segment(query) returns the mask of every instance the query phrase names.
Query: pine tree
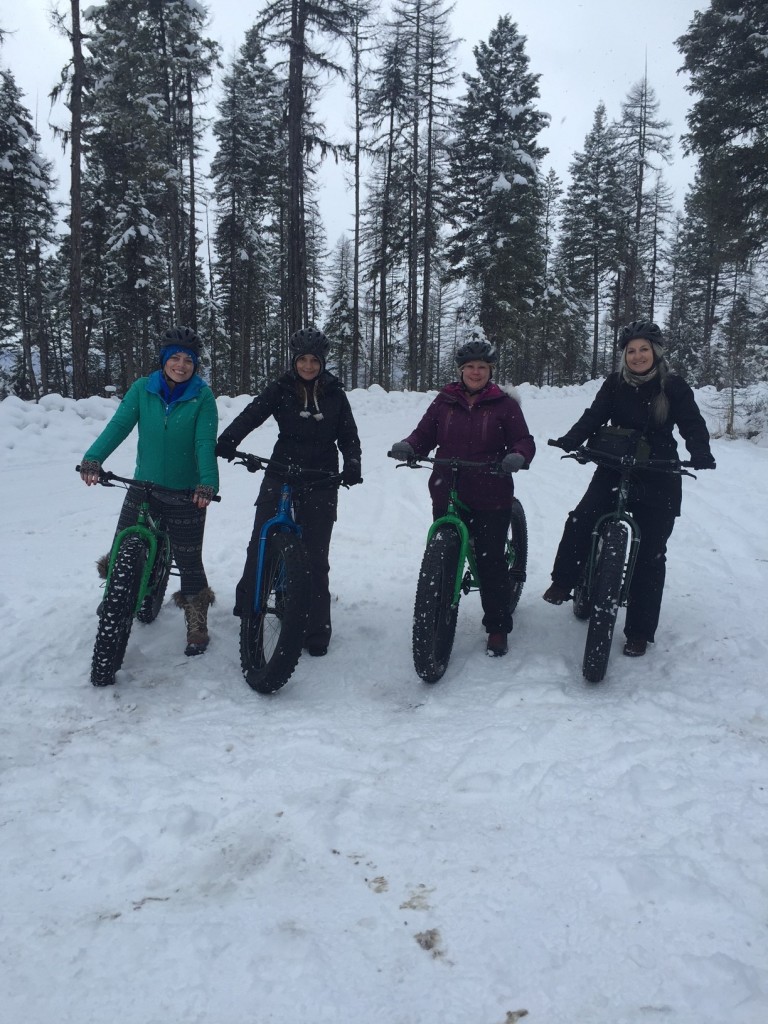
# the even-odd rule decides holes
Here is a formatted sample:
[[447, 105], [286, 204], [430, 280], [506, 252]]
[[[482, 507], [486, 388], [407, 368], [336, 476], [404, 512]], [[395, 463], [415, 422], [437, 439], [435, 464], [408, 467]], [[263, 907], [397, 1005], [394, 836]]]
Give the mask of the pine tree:
[[40, 140], [33, 127], [29, 110], [23, 105], [20, 92], [10, 71], [0, 68], [0, 340], [21, 339], [21, 351], [10, 387], [23, 398], [38, 398], [41, 390], [32, 350], [37, 346], [43, 373], [43, 390], [47, 389], [48, 341], [44, 303], [44, 252], [53, 239], [54, 219], [52, 165], [37, 153]]
[[[334, 146], [311, 122], [308, 98], [311, 94], [310, 80], [320, 70], [342, 75], [343, 70], [328, 54], [315, 46], [316, 38], [332, 41], [344, 38], [355, 23], [355, 9], [350, 0], [272, 0], [265, 8], [257, 24], [265, 33], [265, 39], [273, 45], [288, 50], [287, 98], [286, 103], [287, 131], [287, 196], [286, 215], [287, 263], [286, 270], [288, 327], [291, 333], [307, 323], [309, 318], [309, 300], [305, 208], [306, 156], [317, 149], [324, 153]], [[318, 88], [315, 78], [314, 89]]]
[[695, 12], [688, 29], [676, 42], [684, 58], [683, 69], [691, 76], [687, 91], [697, 98], [688, 114], [688, 134], [683, 137], [689, 151], [706, 158], [720, 179], [732, 183], [733, 188], [726, 201], [734, 213], [734, 230], [746, 231], [755, 249], [765, 242], [765, 225], [768, 214], [768, 118], [766, 114], [766, 84], [768, 78], [768, 7], [763, 0], [711, 0], [704, 10]]
[[590, 323], [591, 345], [591, 376], [595, 379], [604, 368], [602, 359], [601, 326], [610, 300], [607, 291], [608, 283], [618, 271], [621, 264], [628, 197], [618, 158], [618, 141], [615, 129], [608, 124], [605, 107], [601, 102], [595, 110], [592, 127], [585, 139], [583, 151], [575, 155], [570, 167], [571, 181], [563, 205], [559, 254], [560, 267]]
[[[223, 97], [218, 106], [218, 118], [212, 130], [218, 146], [211, 167], [217, 210], [214, 244], [217, 258], [215, 272], [220, 328], [215, 337], [217, 369], [215, 384], [234, 393], [245, 393], [263, 381], [263, 371], [269, 371], [272, 355], [276, 362], [280, 347], [279, 310], [274, 307], [280, 292], [280, 216], [286, 151], [283, 127], [283, 84], [267, 63], [262, 37], [254, 26], [247, 32], [244, 44], [223, 81]], [[254, 376], [254, 356], [261, 355], [262, 365]]]
[[448, 210], [453, 232], [449, 240], [448, 254], [453, 274], [464, 279], [469, 286], [469, 318], [476, 317], [489, 340], [500, 348], [500, 375], [519, 379], [527, 373], [534, 332], [533, 309], [542, 291], [545, 256], [540, 227], [543, 210], [539, 165], [546, 151], [537, 144], [538, 135], [548, 122], [548, 116], [536, 108], [539, 76], [530, 72], [524, 39], [508, 15], [500, 18], [488, 41], [474, 47], [478, 75], [464, 75], [467, 89], [459, 104], [456, 121], [456, 136], [452, 149], [451, 199]]

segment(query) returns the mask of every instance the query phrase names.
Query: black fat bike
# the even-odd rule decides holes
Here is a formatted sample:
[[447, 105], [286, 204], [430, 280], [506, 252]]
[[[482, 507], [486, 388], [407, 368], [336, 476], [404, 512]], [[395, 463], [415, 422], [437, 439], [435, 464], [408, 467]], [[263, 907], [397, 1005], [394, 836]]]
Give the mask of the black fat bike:
[[[581, 671], [586, 681], [596, 683], [604, 680], [610, 656], [613, 634], [619, 608], [626, 606], [641, 539], [640, 527], [627, 507], [631, 480], [636, 471], [663, 472], [694, 477], [679, 460], [649, 459], [645, 440], [637, 432], [603, 427], [596, 436], [576, 451], [562, 455], [585, 465], [591, 463], [617, 471], [616, 507], [596, 520], [592, 530], [590, 548], [583, 573], [574, 589], [573, 612], [577, 619], [589, 621]], [[549, 445], [559, 447], [556, 441], [548, 440]]]

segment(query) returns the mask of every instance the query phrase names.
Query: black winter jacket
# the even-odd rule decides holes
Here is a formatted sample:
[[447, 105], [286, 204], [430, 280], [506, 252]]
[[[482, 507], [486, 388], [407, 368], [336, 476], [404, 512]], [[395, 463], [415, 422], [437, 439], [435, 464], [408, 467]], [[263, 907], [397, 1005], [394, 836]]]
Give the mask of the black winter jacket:
[[[592, 404], [562, 439], [570, 447], [576, 448], [606, 424], [641, 431], [651, 446], [651, 459], [674, 459], [678, 457], [677, 443], [673, 435], [673, 429], [676, 425], [692, 458], [711, 458], [708, 429], [690, 387], [683, 378], [673, 374], [666, 376], [665, 388], [670, 407], [667, 419], [660, 425], [651, 423], [651, 403], [661, 387], [658, 378], [636, 387], [626, 382], [619, 371], [607, 376]], [[682, 492], [681, 477], [670, 473], [636, 470], [630, 493], [630, 501], [664, 509], [676, 515], [680, 514]], [[606, 483], [615, 478], [615, 471], [599, 466], [594, 477], [604, 479]]]
[[272, 383], [246, 407], [220, 435], [220, 439], [232, 438], [237, 446], [248, 434], [273, 416], [279, 426], [279, 435], [271, 456], [276, 460], [305, 468], [335, 472], [339, 469], [337, 445], [346, 464], [351, 461], [361, 462], [361, 448], [357, 429], [347, 396], [340, 381], [329, 372], [323, 371], [315, 381], [305, 384], [290, 370]]

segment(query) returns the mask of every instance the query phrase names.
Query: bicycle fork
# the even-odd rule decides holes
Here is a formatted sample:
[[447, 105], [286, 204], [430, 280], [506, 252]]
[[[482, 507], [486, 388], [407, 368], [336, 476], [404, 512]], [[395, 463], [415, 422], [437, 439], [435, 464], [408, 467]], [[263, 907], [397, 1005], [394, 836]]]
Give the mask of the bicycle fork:
[[[254, 614], [258, 616], [262, 611], [261, 601], [262, 587], [265, 565], [265, 555], [268, 536], [273, 526], [280, 532], [293, 534], [301, 539], [302, 529], [295, 521], [291, 514], [291, 500], [292, 490], [289, 484], [283, 482], [276, 515], [265, 522], [260, 531], [256, 574], [253, 597], [253, 606]], [[281, 585], [279, 580], [276, 589]]]

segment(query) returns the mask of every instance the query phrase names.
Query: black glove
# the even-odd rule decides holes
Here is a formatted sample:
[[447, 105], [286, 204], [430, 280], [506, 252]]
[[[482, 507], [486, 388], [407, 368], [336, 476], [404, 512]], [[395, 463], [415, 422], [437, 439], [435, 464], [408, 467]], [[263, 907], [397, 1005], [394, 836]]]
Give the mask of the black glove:
[[398, 441], [392, 445], [391, 449], [388, 453], [388, 457], [399, 460], [406, 461], [415, 457], [415, 451], [409, 442], [405, 441]]
[[347, 460], [344, 465], [341, 480], [341, 484], [346, 487], [350, 487], [362, 483], [361, 466], [357, 460]]
[[216, 457], [225, 459], [229, 462], [234, 461], [237, 444], [233, 438], [223, 433], [218, 440], [215, 449], [215, 453]]
[[710, 452], [706, 452], [691, 456], [691, 464], [693, 469], [698, 470], [705, 470], [709, 469], [714, 470], [716, 467], [716, 461]]
[[580, 442], [575, 441], [573, 438], [566, 434], [552, 441], [553, 446], [558, 447], [567, 452], [579, 450]]
[[525, 458], [519, 453], [513, 452], [505, 455], [501, 462], [501, 472], [508, 474], [512, 474], [523, 468], [525, 464]]

